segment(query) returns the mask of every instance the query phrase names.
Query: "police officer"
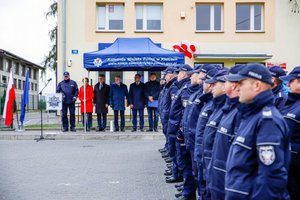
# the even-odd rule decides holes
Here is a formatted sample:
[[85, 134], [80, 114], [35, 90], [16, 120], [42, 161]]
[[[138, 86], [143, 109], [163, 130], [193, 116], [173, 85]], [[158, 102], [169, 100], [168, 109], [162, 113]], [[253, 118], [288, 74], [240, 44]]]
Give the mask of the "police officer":
[[69, 126], [67, 114], [69, 108], [70, 118], [70, 129], [72, 132], [76, 132], [75, 125], [75, 104], [78, 94], [78, 87], [76, 82], [72, 80], [70, 80], [70, 75], [67, 71], [63, 73], [64, 79], [64, 80], [59, 83], [56, 89], [57, 94], [58, 93], [62, 93], [63, 100], [62, 105], [62, 118], [63, 128], [63, 132], [67, 132]]
[[274, 97], [271, 89], [272, 81], [272, 76], [266, 67], [260, 64], [254, 63], [249, 63], [239, 73], [231, 77], [231, 81], [239, 81], [239, 101], [244, 105], [240, 108], [241, 116], [241, 120], [234, 139], [229, 151], [226, 167], [225, 184], [225, 200], [237, 199], [241, 200], [246, 199], [289, 199], [286, 189], [288, 172], [287, 171], [289, 147], [288, 142], [288, 128], [284, 119], [274, 105], [273, 101]]
[[222, 69], [215, 74], [213, 78], [206, 80], [205, 83], [212, 84], [212, 91], [214, 108], [212, 113], [208, 120], [203, 133], [203, 148], [202, 152], [203, 156], [202, 163], [203, 165], [204, 177], [206, 177], [207, 187], [206, 192], [206, 198], [210, 198], [210, 193], [208, 187], [209, 182], [210, 180], [208, 175], [209, 167], [211, 161], [213, 144], [218, 125], [223, 115], [223, 111], [222, 109], [224, 106], [225, 102], [227, 99], [227, 97], [225, 93], [225, 84], [224, 75], [228, 74], [228, 69]]
[[226, 81], [224, 86], [225, 92], [228, 98], [225, 105], [222, 108], [223, 115], [221, 120], [219, 123], [215, 137], [215, 140], [213, 146], [211, 163], [209, 169], [208, 176], [210, 180], [208, 186], [211, 193], [211, 198], [215, 200], [223, 200], [225, 196], [224, 184], [225, 184], [226, 163], [228, 152], [234, 137], [235, 131], [239, 124], [238, 108], [240, 104], [238, 100], [238, 82], [232, 81], [230, 80], [231, 75], [236, 74], [245, 66], [243, 65], [237, 65], [232, 67], [229, 71], [229, 75], [225, 75], [224, 78]]
[[179, 150], [180, 150], [180, 144], [177, 138], [178, 134], [182, 134], [180, 132], [180, 126], [183, 112], [184, 108], [183, 105], [183, 101], [187, 101], [188, 99], [187, 97], [183, 97], [186, 99], [181, 99], [180, 95], [183, 90], [187, 89], [187, 85], [190, 81], [190, 76], [187, 72], [191, 71], [193, 69], [188, 65], [181, 65], [179, 69], [178, 68], [179, 73], [178, 73], [176, 86], [178, 90], [174, 96], [172, 97], [172, 101], [170, 109], [169, 116], [167, 131], [168, 138], [169, 144], [169, 152], [173, 162], [172, 176], [168, 177], [166, 177], [166, 182], [168, 183], [181, 182], [182, 180], [182, 161], [180, 157], [181, 157]]
[[287, 75], [279, 78], [287, 82], [290, 89], [286, 102], [280, 110], [286, 121], [288, 125], [290, 133], [291, 141], [291, 163], [289, 168], [288, 185], [288, 189], [291, 199], [294, 200], [299, 199], [300, 195], [300, 171], [299, 173], [300, 165], [300, 66], [295, 68]]
[[273, 84], [272, 89], [274, 95], [275, 105], [278, 108], [280, 108], [284, 103], [287, 97], [287, 92], [284, 87], [283, 80], [282, 80], [278, 77], [282, 76], [285, 76], [286, 74], [284, 70], [280, 67], [278, 66], [274, 66], [270, 68], [269, 69], [269, 70], [272, 76], [272, 80]]
[[167, 69], [163, 71], [165, 74], [165, 78], [164, 76], [165, 82], [165, 84], [160, 94], [159, 98], [159, 102], [158, 106], [160, 114], [160, 117], [163, 129], [163, 134], [164, 134], [166, 138], [166, 142], [164, 148], [165, 151], [160, 151], [166, 153], [168, 156], [168, 146], [167, 131], [167, 127], [169, 115], [169, 111], [171, 103], [171, 99], [170, 88], [173, 83], [177, 80], [176, 76], [175, 69], [174, 67], [168, 67]]
[[190, 106], [188, 106], [190, 98], [190, 97], [194, 95], [194, 93], [202, 92], [202, 86], [200, 86], [201, 81], [199, 79], [200, 66], [197, 66], [195, 69], [187, 72], [186, 73], [191, 75], [190, 82], [190, 83], [186, 85], [186, 89], [181, 90], [183, 91], [177, 96], [181, 99], [183, 108], [183, 113], [181, 117], [180, 131], [177, 136], [177, 138], [180, 144], [178, 151], [181, 155], [177, 158], [182, 160], [181, 161], [182, 165], [184, 182], [183, 185], [182, 192], [179, 193], [175, 195], [178, 199], [182, 200], [187, 199], [194, 199], [195, 197], [195, 181], [194, 176], [192, 172], [192, 161], [190, 153], [186, 147], [185, 145], [184, 128], [184, 123], [187, 117], [188, 109], [189, 111]]
[[203, 133], [209, 118], [213, 112], [214, 108], [212, 91], [213, 85], [213, 84], [206, 83], [205, 80], [213, 78], [213, 76], [215, 76], [218, 71], [217, 69], [212, 69], [207, 72], [207, 73], [204, 79], [203, 88], [204, 94], [201, 98], [201, 100], [204, 104], [200, 112], [200, 114], [197, 120], [196, 128], [195, 131], [194, 158], [196, 166], [197, 173], [197, 182], [198, 194], [199, 200], [205, 199], [204, 198], [206, 194], [206, 183], [203, 172]]

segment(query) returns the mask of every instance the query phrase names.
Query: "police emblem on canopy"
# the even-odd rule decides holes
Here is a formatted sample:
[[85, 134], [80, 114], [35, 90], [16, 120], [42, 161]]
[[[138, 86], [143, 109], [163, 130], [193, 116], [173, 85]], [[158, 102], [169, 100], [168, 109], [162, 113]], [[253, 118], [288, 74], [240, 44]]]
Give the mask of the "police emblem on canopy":
[[103, 62], [100, 58], [98, 58], [94, 59], [94, 63], [93, 61], [94, 66], [98, 67], [102, 66]]
[[275, 156], [276, 158], [275, 154], [274, 147], [270, 145], [266, 146], [259, 146], [259, 157], [261, 162], [266, 165], [271, 165], [275, 160]]

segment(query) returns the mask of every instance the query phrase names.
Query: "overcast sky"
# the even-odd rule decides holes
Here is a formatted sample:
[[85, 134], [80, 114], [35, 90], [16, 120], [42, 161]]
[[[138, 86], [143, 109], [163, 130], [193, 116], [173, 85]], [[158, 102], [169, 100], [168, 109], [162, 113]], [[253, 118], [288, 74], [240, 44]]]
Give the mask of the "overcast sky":
[[[56, 19], [51, 18], [46, 21], [45, 14], [54, 0], [0, 0], [0, 48], [6, 50], [34, 63], [41, 65], [50, 48], [51, 43], [49, 38], [48, 33], [55, 25]], [[48, 77], [53, 77], [54, 74], [48, 73]]]
[[54, 19], [50, 20], [46, 20], [45, 15], [47, 11], [53, 0], [0, 0], [0, 21], [1, 19], [0, 28], [0, 48], [7, 50], [11, 52], [37, 64], [41, 64], [46, 54], [49, 49], [50, 42], [49, 38], [48, 33], [54, 25], [55, 23]]

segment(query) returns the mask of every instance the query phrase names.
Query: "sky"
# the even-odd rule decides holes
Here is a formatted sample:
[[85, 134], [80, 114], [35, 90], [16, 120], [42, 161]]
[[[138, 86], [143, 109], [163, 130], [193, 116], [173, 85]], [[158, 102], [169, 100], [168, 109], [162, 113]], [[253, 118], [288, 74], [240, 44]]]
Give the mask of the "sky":
[[[0, 0], [0, 48], [6, 50], [23, 58], [37, 64], [42, 65], [45, 56], [48, 52], [51, 44], [48, 33], [55, 25], [56, 19], [52, 18], [46, 19], [45, 14], [48, 10], [53, 1], [54, 0]], [[54, 74], [48, 71], [46, 79], [50, 78], [54, 78]], [[40, 88], [43, 84], [41, 81]]]

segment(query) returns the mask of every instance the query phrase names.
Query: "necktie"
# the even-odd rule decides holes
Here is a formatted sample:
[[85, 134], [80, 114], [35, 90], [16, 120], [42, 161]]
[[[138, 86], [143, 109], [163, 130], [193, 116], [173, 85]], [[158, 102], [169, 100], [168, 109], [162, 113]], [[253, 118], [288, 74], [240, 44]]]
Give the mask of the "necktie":
[[100, 92], [102, 88], [102, 84], [100, 84], [99, 88]]

